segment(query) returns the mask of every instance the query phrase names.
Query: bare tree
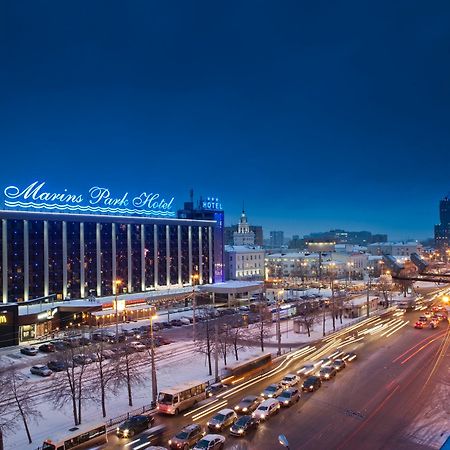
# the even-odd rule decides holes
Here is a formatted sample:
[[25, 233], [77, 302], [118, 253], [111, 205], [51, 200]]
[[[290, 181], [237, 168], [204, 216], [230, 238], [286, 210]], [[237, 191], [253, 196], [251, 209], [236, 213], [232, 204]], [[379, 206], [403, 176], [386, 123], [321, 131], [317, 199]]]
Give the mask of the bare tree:
[[6, 382], [9, 387], [12, 400], [11, 405], [10, 412], [13, 416], [13, 422], [19, 419], [22, 421], [27, 435], [28, 441], [31, 445], [32, 439], [28, 423], [30, 420], [36, 420], [42, 416], [38, 409], [35, 406], [35, 402], [31, 395], [32, 391], [29, 386], [29, 383], [15, 370], [9, 370]]
[[75, 425], [81, 424], [82, 416], [82, 406], [87, 399], [91, 399], [92, 397], [87, 389], [86, 374], [87, 360], [81, 356], [77, 355], [71, 346], [67, 349], [58, 353], [57, 361], [61, 363], [64, 369], [60, 374], [53, 377], [51, 388], [48, 397], [56, 407], [61, 408], [68, 403], [71, 403], [73, 416]]
[[258, 310], [259, 320], [255, 325], [254, 330], [256, 332], [256, 336], [260, 343], [261, 351], [264, 352], [264, 343], [265, 339], [269, 336], [270, 332], [270, 327], [272, 324], [272, 316], [269, 310], [265, 304], [261, 303], [260, 302]]
[[382, 275], [379, 280], [378, 287], [379, 294], [383, 299], [383, 303], [387, 309], [390, 305], [390, 297], [393, 290], [393, 285], [391, 277], [387, 275]]
[[248, 328], [245, 328], [243, 323], [242, 316], [239, 315], [238, 317], [232, 317], [231, 322], [231, 327], [230, 334], [231, 342], [233, 349], [236, 362], [239, 360], [239, 356], [238, 352], [245, 347], [243, 343], [247, 340], [248, 336]]
[[128, 344], [124, 344], [117, 353], [117, 358], [113, 359], [116, 365], [116, 374], [114, 388], [118, 388], [123, 385], [126, 385], [127, 389], [129, 406], [133, 406], [133, 401], [132, 390], [133, 386], [144, 383], [140, 371], [140, 365], [141, 359]]
[[102, 413], [103, 417], [106, 417], [106, 398], [107, 392], [117, 392], [117, 385], [115, 381], [117, 378], [117, 371], [118, 365], [116, 361], [118, 357], [112, 358], [109, 362], [105, 356], [104, 342], [101, 341], [93, 347], [93, 354], [95, 357], [95, 372], [94, 377], [90, 384], [93, 392], [100, 391], [100, 400], [102, 408]]
[[316, 313], [310, 308], [305, 308], [300, 314], [296, 320], [298, 320], [306, 329], [309, 338], [310, 336], [311, 338], [311, 332], [314, 324], [318, 321], [318, 317]]
[[195, 338], [196, 350], [206, 356], [208, 364], [208, 373], [211, 377], [212, 373], [212, 366], [211, 357], [214, 345], [214, 341], [213, 337], [214, 333], [214, 324], [210, 316], [209, 312], [207, 308], [202, 308], [198, 310], [197, 316], [201, 321], [198, 326]]
[[8, 369], [4, 369], [4, 370], [0, 372], [0, 450], [4, 449], [3, 448], [3, 436], [10, 432], [12, 432], [16, 425], [16, 421], [12, 420], [11, 413], [11, 392], [10, 387], [8, 381]]

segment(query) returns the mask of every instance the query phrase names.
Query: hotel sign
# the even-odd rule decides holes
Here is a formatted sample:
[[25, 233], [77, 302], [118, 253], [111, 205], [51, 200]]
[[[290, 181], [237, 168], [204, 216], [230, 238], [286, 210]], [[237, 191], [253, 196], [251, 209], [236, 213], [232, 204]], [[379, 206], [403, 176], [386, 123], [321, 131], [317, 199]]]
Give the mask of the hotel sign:
[[46, 189], [46, 182], [36, 181], [27, 186], [9, 186], [4, 189], [4, 209], [36, 211], [46, 211], [70, 213], [110, 214], [171, 217], [176, 215], [172, 210], [174, 197], [165, 198], [158, 193], [143, 192], [137, 195], [133, 195], [128, 192], [124, 192], [119, 195], [115, 194], [108, 188], [99, 186], [93, 186], [84, 193], [70, 192], [66, 189], [56, 192]]
[[207, 197], [207, 199], [205, 200], [201, 199], [201, 208], [204, 209], [216, 211], [219, 210], [219, 211], [223, 210], [222, 205], [218, 198], [211, 197]]

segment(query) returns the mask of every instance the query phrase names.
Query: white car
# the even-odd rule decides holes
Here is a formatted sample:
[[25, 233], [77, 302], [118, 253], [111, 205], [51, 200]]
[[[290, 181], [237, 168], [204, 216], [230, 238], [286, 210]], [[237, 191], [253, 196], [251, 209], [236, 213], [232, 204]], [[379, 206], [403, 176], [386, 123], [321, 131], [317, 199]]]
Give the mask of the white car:
[[297, 374], [300, 374], [304, 376], [308, 376], [312, 374], [313, 374], [316, 369], [316, 366], [313, 364], [306, 364], [300, 368], [297, 372]]
[[31, 373], [37, 375], [44, 377], [50, 376], [52, 375], [52, 371], [45, 365], [36, 365], [32, 367], [31, 366], [30, 371]]
[[292, 387], [298, 384], [300, 380], [300, 378], [298, 375], [292, 374], [288, 374], [282, 379], [281, 384], [284, 386], [288, 387]]
[[142, 352], [146, 350], [146, 346], [140, 342], [138, 341], [133, 341], [128, 344], [130, 348], [131, 348], [137, 351]]
[[202, 438], [193, 448], [193, 450], [220, 450], [224, 448], [225, 438], [224, 436], [216, 434], [208, 434]]
[[281, 407], [281, 406], [278, 400], [271, 398], [262, 402], [254, 412], [252, 413], [252, 417], [256, 418], [260, 420], [266, 420], [273, 415], [278, 413]]

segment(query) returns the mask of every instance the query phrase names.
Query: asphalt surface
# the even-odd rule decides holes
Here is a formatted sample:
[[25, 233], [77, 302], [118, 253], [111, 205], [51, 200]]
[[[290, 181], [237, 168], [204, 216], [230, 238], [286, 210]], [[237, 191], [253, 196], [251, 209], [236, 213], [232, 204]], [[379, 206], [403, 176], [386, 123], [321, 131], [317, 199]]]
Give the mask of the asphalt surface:
[[[443, 442], [438, 424], [431, 434], [424, 431], [420, 419], [427, 410], [437, 414], [441, 409], [439, 405], [446, 400], [443, 395], [450, 382], [449, 324], [443, 321], [438, 329], [414, 330], [413, 325], [421, 312], [416, 311], [403, 315], [395, 313], [381, 319], [373, 319], [328, 338], [315, 348], [302, 348], [277, 370], [261, 379], [256, 377], [245, 385], [239, 385], [217, 396], [214, 403], [200, 404], [198, 408], [175, 417], [157, 416], [155, 424], [164, 424], [167, 428], [163, 444], [183, 426], [194, 421], [202, 425], [222, 407], [233, 407], [243, 396], [252, 394], [257, 395], [269, 384], [281, 380], [286, 373], [293, 372], [306, 362], [317, 360], [332, 353], [337, 347], [347, 351], [355, 350], [359, 357], [351, 363], [331, 381], [325, 382], [317, 392], [304, 394], [298, 403], [261, 424], [258, 430], [243, 438], [229, 437], [227, 431], [225, 449], [254, 449], [269, 450], [280, 448], [277, 437], [281, 432], [287, 436], [291, 450], [342, 449], [421, 449], [438, 448], [437, 442]], [[138, 436], [130, 440], [120, 439], [112, 435], [104, 448], [133, 450], [146, 448], [146, 441]], [[429, 409], [430, 405], [438, 407]]]

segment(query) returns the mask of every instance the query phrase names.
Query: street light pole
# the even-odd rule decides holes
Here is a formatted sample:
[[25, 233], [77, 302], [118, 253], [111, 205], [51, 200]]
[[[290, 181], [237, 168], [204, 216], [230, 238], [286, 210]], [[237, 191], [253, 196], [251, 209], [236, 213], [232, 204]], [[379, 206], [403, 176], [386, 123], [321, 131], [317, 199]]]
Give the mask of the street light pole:
[[277, 304], [276, 317], [276, 328], [278, 347], [278, 351], [276, 355], [281, 356], [281, 337], [280, 318], [280, 301], [279, 294], [277, 294], [277, 299], [276, 306]]
[[156, 405], [157, 397], [157, 378], [155, 362], [155, 355], [154, 338], [153, 321], [156, 317], [156, 311], [154, 308], [151, 310], [150, 323], [150, 329], [151, 351], [151, 369], [152, 391], [152, 401], [153, 405]]
[[118, 297], [118, 293], [120, 286], [122, 282], [121, 280], [116, 280], [115, 283], [115, 288], [116, 286], [115, 293], [115, 306], [116, 326], [116, 333], [115, 331], [116, 344], [118, 341]]
[[192, 299], [193, 319], [192, 323], [193, 327], [193, 338], [195, 341], [196, 333], [196, 314], [195, 316], [196, 310], [196, 304], [195, 285], [195, 281], [200, 277], [197, 275], [192, 275]]
[[371, 284], [371, 271], [370, 273], [371, 268], [369, 267], [367, 267], [368, 272], [368, 276], [367, 291], [366, 312], [366, 317], [369, 318], [370, 314], [370, 300], [369, 300]]

